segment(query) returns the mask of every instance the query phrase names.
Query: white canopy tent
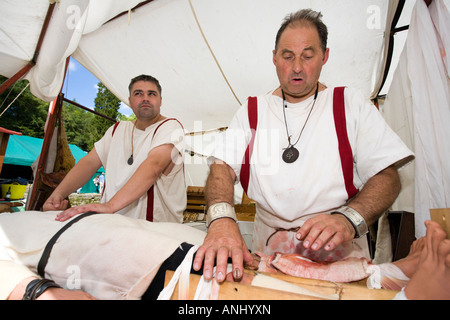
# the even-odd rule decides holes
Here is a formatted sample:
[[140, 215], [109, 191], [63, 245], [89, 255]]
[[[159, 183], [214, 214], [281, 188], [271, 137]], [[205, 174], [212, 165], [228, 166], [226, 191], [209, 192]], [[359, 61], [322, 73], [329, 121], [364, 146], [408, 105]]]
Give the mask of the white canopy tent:
[[[235, 112], [248, 96], [263, 94], [279, 86], [271, 57], [276, 33], [285, 15], [306, 7], [322, 12], [329, 31], [330, 58], [323, 71], [321, 81], [330, 86], [345, 85], [361, 89], [369, 100], [387, 92], [405, 39], [405, 31], [395, 42], [392, 64], [389, 65], [390, 30], [408, 24], [416, 0], [338, 0], [161, 0], [145, 1], [133, 0], [56, 0], [41, 47], [38, 41], [51, 0], [0, 0], [0, 74], [12, 77], [33, 59], [36, 47], [40, 48], [34, 63], [24, 70], [24, 77], [29, 80], [32, 94], [46, 101], [52, 101], [60, 92], [64, 77], [67, 57], [72, 56], [92, 73], [126, 104], [128, 95], [127, 86], [132, 77], [144, 73], [158, 77], [163, 87], [163, 115], [179, 118], [187, 132], [214, 132], [210, 134], [193, 135], [189, 142], [196, 155], [205, 155], [213, 143], [217, 128], [226, 127]], [[205, 158], [195, 156], [187, 160], [188, 185], [203, 185], [206, 177]], [[386, 69], [390, 72], [384, 84]], [[402, 9], [399, 16], [397, 9]]]
[[[137, 74], [146, 73], [154, 75], [161, 81], [164, 91], [164, 106], [166, 113], [179, 118], [189, 132], [193, 130], [199, 120], [204, 130], [226, 126], [236, 110], [248, 96], [264, 93], [277, 87], [278, 83], [272, 62], [275, 35], [285, 15], [301, 8], [310, 7], [323, 13], [325, 22], [329, 27], [330, 60], [323, 72], [322, 81], [330, 85], [346, 85], [359, 88], [369, 97], [376, 96], [380, 79], [384, 71], [385, 29], [389, 29], [399, 1], [324, 0], [320, 1], [278, 0], [153, 0], [126, 14], [116, 17], [120, 13], [137, 6], [142, 1], [132, 0], [109, 1], [61, 0], [55, 7], [35, 65], [25, 76], [31, 83], [32, 94], [46, 101], [51, 101], [59, 94], [63, 79], [66, 57], [73, 56], [123, 101], [127, 102], [129, 80]], [[1, 0], [0, 73], [10, 78], [32, 59], [49, 4], [47, 0], [27, 0], [15, 1]], [[414, 1], [408, 1], [405, 10], [406, 17]]]

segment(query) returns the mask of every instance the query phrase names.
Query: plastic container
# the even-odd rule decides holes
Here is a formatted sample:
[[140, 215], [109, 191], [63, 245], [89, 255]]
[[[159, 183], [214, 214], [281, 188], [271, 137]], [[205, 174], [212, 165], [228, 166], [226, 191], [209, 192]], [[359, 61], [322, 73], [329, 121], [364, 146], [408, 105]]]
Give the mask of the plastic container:
[[10, 200], [18, 200], [23, 198], [27, 185], [22, 185], [18, 183], [14, 183], [12, 184], [2, 184], [1, 186], [2, 196], [3, 200], [6, 196], [7, 191], [8, 192], [9, 187], [11, 188], [10, 193], [11, 191], [11, 196]]

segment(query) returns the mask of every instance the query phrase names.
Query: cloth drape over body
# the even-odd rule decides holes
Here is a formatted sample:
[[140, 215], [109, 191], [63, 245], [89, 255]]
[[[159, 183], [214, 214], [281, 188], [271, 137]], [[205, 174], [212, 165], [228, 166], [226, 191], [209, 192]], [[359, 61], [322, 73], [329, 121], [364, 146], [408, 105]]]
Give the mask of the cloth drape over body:
[[[199, 230], [177, 223], [153, 223], [140, 219], [135, 219], [115, 214], [96, 214], [84, 218], [75, 223], [62, 233], [53, 247], [45, 271], [45, 277], [54, 281], [64, 288], [82, 290], [99, 299], [139, 299], [149, 286], [162, 263], [185, 241], [198, 246], [203, 242], [205, 234]], [[20, 280], [27, 278], [37, 271], [37, 265], [48, 242], [64, 225], [73, 219], [63, 222], [55, 221], [56, 212], [29, 212], [5, 213], [0, 215], [0, 284], [0, 298], [4, 300]]]

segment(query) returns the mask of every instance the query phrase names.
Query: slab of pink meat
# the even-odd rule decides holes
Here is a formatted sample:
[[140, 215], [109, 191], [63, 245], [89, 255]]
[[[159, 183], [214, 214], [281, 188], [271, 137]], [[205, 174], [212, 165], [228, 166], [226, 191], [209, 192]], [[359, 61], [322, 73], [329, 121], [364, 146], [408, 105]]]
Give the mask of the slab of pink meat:
[[289, 254], [275, 253], [274, 257], [270, 256], [268, 257], [260, 255], [261, 259], [260, 267], [259, 271], [266, 272], [274, 272], [273, 267], [285, 274], [298, 277], [336, 282], [344, 282], [342, 283], [357, 281], [367, 278], [370, 275], [365, 271], [370, 263], [367, 259], [361, 258], [348, 258], [340, 261], [330, 262], [316, 262], [297, 254]]

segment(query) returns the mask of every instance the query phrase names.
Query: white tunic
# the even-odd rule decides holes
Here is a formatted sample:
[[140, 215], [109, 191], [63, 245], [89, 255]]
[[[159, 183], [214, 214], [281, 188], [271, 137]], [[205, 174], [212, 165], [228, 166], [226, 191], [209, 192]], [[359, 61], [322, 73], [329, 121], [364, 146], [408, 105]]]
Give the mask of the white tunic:
[[[127, 182], [146, 158], [152, 149], [165, 144], [171, 144], [175, 147], [171, 159], [176, 165], [167, 176], [163, 174], [158, 178], [154, 185], [154, 193], [153, 222], [182, 222], [182, 215], [187, 202], [187, 198], [183, 164], [184, 154], [184, 130], [178, 121], [172, 119], [162, 124], [163, 120], [143, 130], [135, 128], [133, 133], [133, 122], [120, 122], [115, 131], [113, 126], [107, 131], [102, 139], [94, 145], [105, 169], [105, 186], [101, 202], [108, 202]], [[116, 212], [133, 218], [146, 219], [148, 194], [145, 194], [123, 209]], [[133, 135], [133, 164], [129, 166], [127, 162], [132, 153], [131, 139]]]
[[[314, 96], [297, 104], [287, 103], [286, 114], [287, 127], [293, 144], [300, 138], [295, 146], [300, 152], [299, 160], [289, 165], [282, 160], [283, 149], [288, 147], [288, 143], [282, 99], [270, 93], [264, 96], [258, 97], [258, 123], [252, 157], [250, 161], [250, 175], [248, 196], [257, 202], [257, 212], [255, 221], [254, 250], [261, 250], [268, 236], [259, 222], [271, 228], [289, 229], [299, 227], [311, 215], [330, 211], [345, 204], [349, 197], [345, 188], [333, 113], [333, 96], [334, 88], [329, 88], [319, 93], [310, 117], [301, 136], [299, 136], [314, 102]], [[413, 154], [388, 126], [375, 106], [366, 100], [362, 94], [350, 88], [345, 88], [345, 105], [348, 137], [352, 149], [354, 165], [353, 180], [354, 185], [358, 190], [373, 176], [390, 165], [397, 164], [402, 165], [413, 158]], [[215, 158], [223, 160], [233, 168], [239, 182], [242, 160], [251, 136], [248, 115], [248, 104], [238, 110], [229, 127], [222, 143], [218, 145], [208, 162], [211, 163]], [[261, 233], [263, 239], [257, 240]]]

